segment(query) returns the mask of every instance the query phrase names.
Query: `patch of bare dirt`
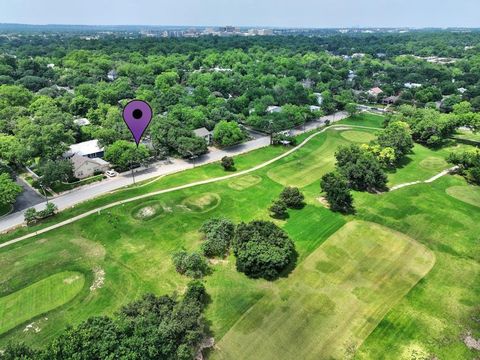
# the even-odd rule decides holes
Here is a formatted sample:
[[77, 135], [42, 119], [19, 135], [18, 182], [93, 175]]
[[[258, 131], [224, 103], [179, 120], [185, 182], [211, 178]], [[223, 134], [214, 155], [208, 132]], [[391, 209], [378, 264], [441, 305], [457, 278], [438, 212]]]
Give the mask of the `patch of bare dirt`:
[[210, 338], [205, 338], [199, 346], [199, 348], [195, 357], [195, 360], [204, 360], [205, 358], [203, 354], [203, 350], [206, 349], [214, 347], [215, 343], [215, 341], [213, 337], [208, 337]]
[[328, 208], [330, 208], [330, 205], [328, 201], [325, 197], [321, 196], [322, 197], [318, 197], [316, 200], [325, 207]]
[[66, 278], [63, 280], [63, 283], [67, 284], [71, 284], [76, 281], [80, 279], [80, 276], [78, 275], [73, 275], [73, 276]]
[[229, 261], [224, 259], [208, 259], [208, 262], [213, 265], [221, 264], [222, 265], [228, 264]]
[[463, 339], [464, 343], [468, 348], [472, 350], [473, 349], [479, 351], [480, 351], [480, 339], [478, 339], [478, 340], [473, 337], [472, 336], [470, 332], [468, 332], [464, 337]]
[[94, 291], [102, 287], [103, 287], [105, 279], [105, 272], [102, 268], [98, 267], [96, 267], [93, 269], [94, 275], [94, 280], [91, 286], [90, 287], [90, 291]]
[[26, 326], [23, 330], [23, 332], [32, 332], [39, 333], [41, 330], [40, 324], [41, 326], [44, 322], [48, 321], [48, 317], [45, 317], [37, 321], [31, 323], [27, 325]]

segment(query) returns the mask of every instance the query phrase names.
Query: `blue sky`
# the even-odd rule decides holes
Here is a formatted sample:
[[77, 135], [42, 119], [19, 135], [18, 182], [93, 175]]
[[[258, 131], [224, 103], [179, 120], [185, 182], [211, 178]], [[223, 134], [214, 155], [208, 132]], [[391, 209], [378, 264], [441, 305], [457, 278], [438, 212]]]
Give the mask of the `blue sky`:
[[480, 0], [288, 0], [117, 0], [113, 1], [101, 0], [0, 0], [0, 23], [52, 24], [100, 24], [111, 25], [130, 24], [153, 25], [228, 25], [251, 26], [317, 27], [398, 27], [402, 26], [417, 27], [480, 27]]

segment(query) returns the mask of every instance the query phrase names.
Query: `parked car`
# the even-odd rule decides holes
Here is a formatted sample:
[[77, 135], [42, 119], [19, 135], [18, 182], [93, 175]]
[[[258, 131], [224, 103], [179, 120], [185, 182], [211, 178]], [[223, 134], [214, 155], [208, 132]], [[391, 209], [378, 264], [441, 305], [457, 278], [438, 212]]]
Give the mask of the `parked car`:
[[109, 170], [105, 172], [106, 176], [110, 177], [114, 177], [118, 174], [116, 172], [112, 170]]

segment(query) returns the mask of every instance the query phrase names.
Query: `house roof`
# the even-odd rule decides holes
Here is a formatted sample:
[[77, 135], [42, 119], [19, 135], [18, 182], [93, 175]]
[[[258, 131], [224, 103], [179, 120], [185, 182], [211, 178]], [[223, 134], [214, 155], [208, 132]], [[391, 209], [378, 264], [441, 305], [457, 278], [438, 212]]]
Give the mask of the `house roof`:
[[84, 142], [80, 143], [71, 145], [69, 150], [66, 154], [66, 156], [70, 156], [74, 154], [79, 154], [77, 155], [83, 156], [98, 153], [104, 151], [104, 148], [99, 146], [99, 141], [97, 140], [91, 140]]
[[72, 121], [77, 125], [82, 126], [89, 125], [90, 123], [90, 121], [86, 118], [79, 118]]
[[210, 135], [210, 131], [204, 127], [203, 127], [193, 130], [193, 131], [195, 135], [196, 136], [200, 137], [204, 137]]
[[271, 112], [280, 111], [283, 109], [279, 106], [268, 106], [266, 110], [267, 112]]
[[90, 158], [76, 154], [75, 154], [69, 159], [72, 163], [74, 170], [74, 171], [81, 167], [81, 166], [87, 162], [95, 163], [96, 164], [100, 166], [108, 165], [110, 164], [106, 161], [102, 159], [98, 158]]
[[383, 90], [378, 87], [375, 87], [371, 89], [370, 88], [369, 92], [374, 94], [378, 94], [376, 95], [383, 93]]

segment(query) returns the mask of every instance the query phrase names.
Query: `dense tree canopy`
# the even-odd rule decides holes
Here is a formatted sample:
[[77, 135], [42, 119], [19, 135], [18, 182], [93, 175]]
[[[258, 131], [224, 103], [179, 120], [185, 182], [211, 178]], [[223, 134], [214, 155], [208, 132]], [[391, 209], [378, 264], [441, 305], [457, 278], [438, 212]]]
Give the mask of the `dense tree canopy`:
[[249, 223], [241, 223], [237, 227], [233, 244], [233, 249], [237, 259], [236, 264], [237, 270], [253, 278], [264, 278], [270, 280], [277, 278], [294, 259], [295, 255], [295, 248], [293, 243], [286, 233], [272, 222], [262, 221], [254, 221]]
[[45, 350], [34, 350], [23, 344], [9, 344], [0, 358], [7, 360], [22, 359], [26, 360], [93, 359], [121, 358], [136, 359], [149, 359], [190, 360], [194, 358], [199, 344], [207, 334], [208, 329], [202, 315], [207, 301], [207, 295], [204, 287], [201, 283], [194, 281], [189, 283], [182, 299], [167, 295], [158, 297], [151, 294], [144, 295], [141, 299], [126, 305], [113, 317], [92, 317], [76, 326], [68, 328], [48, 345]]

